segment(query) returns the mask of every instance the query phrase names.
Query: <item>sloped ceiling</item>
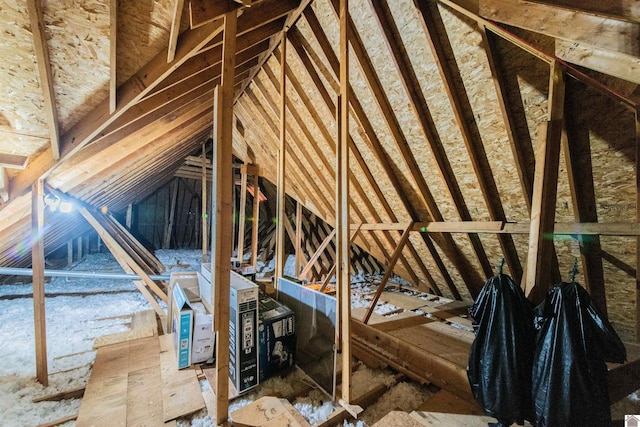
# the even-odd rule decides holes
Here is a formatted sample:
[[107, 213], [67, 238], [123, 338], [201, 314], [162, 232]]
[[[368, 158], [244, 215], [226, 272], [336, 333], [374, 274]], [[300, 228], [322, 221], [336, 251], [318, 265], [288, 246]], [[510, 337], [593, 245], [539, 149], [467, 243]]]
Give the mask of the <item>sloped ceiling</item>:
[[[473, 296], [504, 257], [506, 271], [519, 280], [526, 267], [537, 146], [543, 124], [558, 114], [565, 119], [555, 217], [557, 223], [636, 224], [636, 152], [640, 71], [640, 12], [636, 1], [613, 2], [470, 0], [351, 0], [350, 190], [352, 223], [449, 223], [442, 233], [411, 233], [395, 271], [421, 288], [437, 289], [449, 297]], [[0, 265], [27, 263], [31, 185], [42, 176], [51, 185], [97, 207], [105, 205], [116, 211], [149, 194], [172, 177], [184, 158], [211, 136], [213, 92], [219, 82], [221, 50], [220, 19], [189, 29], [189, 9], [198, 10], [205, 3], [184, 1], [181, 13], [175, 13], [177, 1], [120, 1], [117, 5], [94, 0], [41, 3], [40, 35], [32, 18], [37, 8], [2, 0], [1, 82], [0, 153], [28, 156], [26, 169], [7, 169], [6, 199], [0, 211]], [[286, 62], [287, 132], [286, 192], [331, 224], [335, 218], [336, 111], [339, 69], [337, 0], [266, 0], [240, 9], [233, 150], [244, 161], [258, 165], [263, 176], [275, 183], [280, 120], [279, 115], [282, 29], [287, 30]], [[618, 231], [582, 238], [555, 236], [551, 277], [567, 279], [575, 258], [583, 260], [580, 268], [594, 295], [609, 308], [611, 320], [629, 337], [636, 333], [636, 238]], [[401, 238], [401, 229], [363, 232], [357, 242], [382, 261], [389, 259]], [[522, 224], [517, 233], [483, 233], [478, 221]], [[68, 238], [69, 223], [52, 219], [51, 248]], [[564, 103], [553, 105], [558, 76], [564, 80]], [[44, 42], [48, 66], [37, 56], [40, 36]], [[223, 11], [240, 5], [230, 1], [210, 2]], [[181, 28], [172, 62], [172, 29]], [[461, 228], [460, 221], [475, 221], [472, 228]]]

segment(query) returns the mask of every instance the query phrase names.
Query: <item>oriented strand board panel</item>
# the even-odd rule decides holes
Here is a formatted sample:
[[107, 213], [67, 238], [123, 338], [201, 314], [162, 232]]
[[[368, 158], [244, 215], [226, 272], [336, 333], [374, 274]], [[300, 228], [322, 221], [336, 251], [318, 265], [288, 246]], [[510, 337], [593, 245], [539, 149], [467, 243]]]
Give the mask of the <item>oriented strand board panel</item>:
[[233, 412], [231, 415], [234, 425], [240, 427], [275, 427], [279, 426], [300, 427], [309, 427], [311, 426], [291, 404], [285, 399], [281, 399], [270, 396], [265, 396]]
[[426, 411], [441, 412], [453, 414], [484, 415], [484, 412], [477, 402], [469, 402], [451, 393], [445, 389], [441, 389], [422, 404], [418, 409], [421, 411]]
[[452, 426], [463, 427], [485, 427], [491, 423], [495, 423], [497, 419], [486, 416], [472, 415], [451, 414], [432, 412], [415, 411], [410, 415], [421, 424], [420, 425], [432, 427], [448, 427]]
[[154, 426], [163, 424], [162, 383], [159, 365], [154, 365], [129, 373], [128, 379], [127, 398], [128, 403], [127, 408], [127, 426], [136, 426], [145, 425]]
[[187, 368], [182, 370], [178, 370], [174, 351], [172, 345], [168, 351], [164, 351], [160, 354], [163, 395], [163, 421], [170, 421], [182, 416], [190, 414], [206, 407], [202, 395], [197, 377], [194, 369]]
[[93, 348], [97, 349], [98, 348], [105, 346], [143, 338], [152, 337], [154, 334], [154, 330], [149, 328], [144, 329], [134, 329], [127, 331], [111, 334], [103, 336], [97, 338], [94, 342]]
[[409, 414], [405, 412], [401, 411], [391, 411], [372, 426], [373, 427], [422, 427], [423, 425]]

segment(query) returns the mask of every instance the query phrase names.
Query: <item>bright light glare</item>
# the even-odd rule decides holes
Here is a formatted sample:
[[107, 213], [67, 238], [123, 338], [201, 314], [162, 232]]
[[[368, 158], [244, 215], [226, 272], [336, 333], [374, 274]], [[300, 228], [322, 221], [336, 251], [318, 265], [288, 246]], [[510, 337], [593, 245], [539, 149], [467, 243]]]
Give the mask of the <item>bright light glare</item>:
[[62, 201], [59, 206], [60, 212], [65, 213], [70, 213], [73, 209], [73, 207], [72, 203], [64, 201]]

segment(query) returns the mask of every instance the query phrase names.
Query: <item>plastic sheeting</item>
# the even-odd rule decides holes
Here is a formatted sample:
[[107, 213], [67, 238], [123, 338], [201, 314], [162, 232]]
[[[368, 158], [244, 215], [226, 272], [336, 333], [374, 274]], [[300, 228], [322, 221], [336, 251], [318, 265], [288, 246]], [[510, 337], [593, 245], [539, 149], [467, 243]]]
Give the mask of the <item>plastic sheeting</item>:
[[475, 398], [487, 414], [498, 419], [501, 424], [509, 425], [514, 421], [533, 420], [533, 407], [531, 398], [532, 370], [535, 336], [533, 325], [533, 306], [526, 298], [520, 287], [508, 275], [500, 274], [489, 279], [484, 285], [469, 312], [474, 321], [474, 331], [476, 335], [471, 347], [467, 373], [471, 388]]
[[586, 290], [577, 283], [561, 283], [551, 288], [544, 302], [535, 309], [537, 334], [533, 368], [532, 394], [535, 404], [536, 423], [539, 427], [554, 426], [606, 426], [611, 424], [610, 405], [606, 375], [607, 369], [605, 362], [623, 363], [626, 359], [626, 350], [618, 335], [606, 319], [599, 314]]

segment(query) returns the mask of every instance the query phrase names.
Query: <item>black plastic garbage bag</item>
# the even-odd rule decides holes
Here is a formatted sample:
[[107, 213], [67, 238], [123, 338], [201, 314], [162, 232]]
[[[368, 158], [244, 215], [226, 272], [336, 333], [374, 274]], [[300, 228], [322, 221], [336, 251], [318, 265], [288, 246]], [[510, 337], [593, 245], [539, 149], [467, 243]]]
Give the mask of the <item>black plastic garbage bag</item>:
[[607, 426], [611, 424], [610, 405], [607, 382], [607, 368], [605, 362], [623, 363], [626, 359], [626, 349], [615, 331], [607, 320], [599, 314], [586, 290], [577, 283], [561, 283], [551, 288], [544, 301], [535, 310], [535, 320], [538, 331], [534, 358], [532, 395], [534, 400], [537, 427], [558, 426]]
[[471, 346], [467, 373], [473, 395], [487, 415], [497, 418], [503, 424], [510, 426], [514, 421], [533, 420], [533, 407], [531, 397], [531, 374], [535, 337], [535, 331], [533, 325], [533, 306], [526, 298], [520, 287], [507, 275], [500, 274], [491, 278], [486, 282], [469, 311], [474, 323], [475, 338]]

